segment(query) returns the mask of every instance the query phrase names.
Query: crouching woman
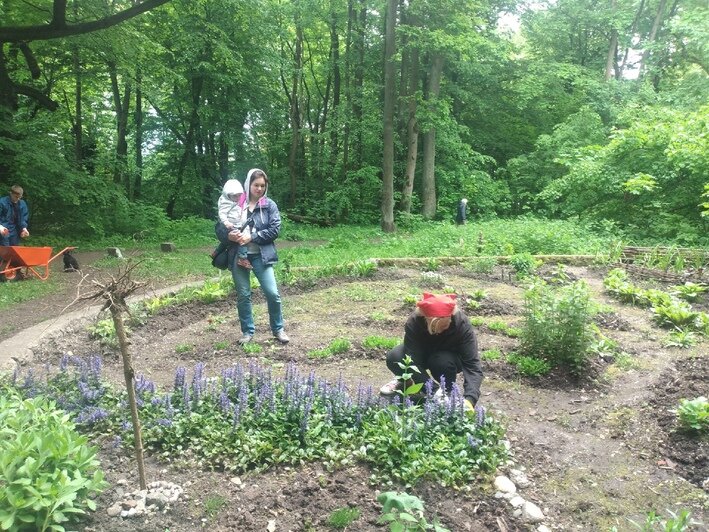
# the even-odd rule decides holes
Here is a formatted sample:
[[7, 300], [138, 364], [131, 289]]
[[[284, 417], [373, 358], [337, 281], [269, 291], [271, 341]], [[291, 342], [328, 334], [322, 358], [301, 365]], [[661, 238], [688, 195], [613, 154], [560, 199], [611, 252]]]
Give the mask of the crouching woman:
[[[469, 319], [458, 307], [454, 295], [436, 295], [424, 293], [415, 310], [406, 321], [404, 335], [404, 343], [395, 347], [387, 354], [386, 361], [387, 366], [394, 375], [400, 376], [404, 373], [400, 365], [406, 356], [410, 356], [414, 365], [419, 369], [420, 373], [414, 372], [412, 379], [416, 383], [423, 383], [431, 377], [439, 383], [444, 382], [445, 394], [450, 394], [453, 385], [456, 381], [457, 374], [462, 372], [464, 381], [463, 395], [465, 408], [472, 411], [479, 398], [481, 382], [483, 378], [476, 336]], [[405, 386], [401, 379], [394, 379], [381, 387], [380, 391], [381, 395], [392, 395]]]

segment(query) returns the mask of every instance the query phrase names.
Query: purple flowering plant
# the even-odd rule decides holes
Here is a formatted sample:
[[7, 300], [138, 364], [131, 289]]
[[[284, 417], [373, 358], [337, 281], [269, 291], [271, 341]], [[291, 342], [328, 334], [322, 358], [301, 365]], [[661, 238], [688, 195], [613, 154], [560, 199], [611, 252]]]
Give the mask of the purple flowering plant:
[[[135, 390], [139, 400], [144, 444], [147, 450], [167, 460], [194, 460], [202, 466], [238, 472], [267, 469], [278, 464], [296, 465], [308, 461], [321, 460], [329, 467], [338, 467], [356, 459], [371, 466], [373, 482], [396, 480], [411, 486], [422, 479], [431, 479], [452, 486], [462, 485], [485, 473], [491, 473], [506, 457], [502, 426], [479, 407], [474, 417], [464, 413], [462, 396], [455, 385], [446, 401], [435, 401], [433, 383], [417, 386], [417, 396], [407, 393], [392, 402], [375, 394], [371, 386], [360, 383], [353, 391], [341, 375], [334, 383], [312, 373], [301, 374], [292, 362], [279, 377], [253, 360], [246, 366], [238, 364], [222, 370], [219, 376], [208, 376], [205, 365], [199, 363], [190, 373], [184, 368], [177, 368], [172, 389], [161, 393], [152, 381], [140, 375], [135, 379]], [[100, 359], [62, 359], [59, 371], [42, 382], [33, 375], [30, 387], [27, 374], [14, 376], [14, 387], [25, 393], [39, 393], [53, 399], [71, 415], [81, 429], [94, 434], [105, 434], [113, 442], [117, 436], [127, 446], [132, 445], [133, 435], [124, 392], [116, 390], [100, 377]]]

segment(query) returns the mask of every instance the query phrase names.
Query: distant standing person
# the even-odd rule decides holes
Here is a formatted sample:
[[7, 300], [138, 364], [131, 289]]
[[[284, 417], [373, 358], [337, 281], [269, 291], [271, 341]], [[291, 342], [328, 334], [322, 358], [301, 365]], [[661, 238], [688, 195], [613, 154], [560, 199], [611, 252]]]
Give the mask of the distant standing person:
[[275, 202], [267, 197], [268, 185], [268, 178], [263, 170], [255, 168], [249, 171], [244, 184], [245, 193], [238, 202], [242, 210], [241, 227], [245, 226], [248, 219], [253, 221], [249, 235], [236, 229], [229, 233], [229, 240], [246, 247], [251, 270], [241, 265], [236, 260], [236, 250], [230, 251], [229, 261], [237, 294], [237, 308], [242, 335], [238, 342], [242, 345], [251, 342], [255, 333], [255, 325], [253, 319], [250, 278], [252, 271], [258, 280], [267, 302], [271, 331], [276, 340], [284, 344], [290, 341], [284, 330], [281, 299], [275, 277], [273, 266], [278, 259], [274, 242], [280, 233], [281, 221], [279, 210]]
[[0, 246], [18, 246], [21, 238], [29, 237], [28, 224], [29, 211], [26, 202], [22, 199], [23, 195], [23, 188], [18, 185], [11, 186], [9, 195], [0, 198]]
[[466, 209], [468, 200], [466, 198], [462, 198], [458, 204], [456, 218], [456, 225], [464, 225], [466, 222]]

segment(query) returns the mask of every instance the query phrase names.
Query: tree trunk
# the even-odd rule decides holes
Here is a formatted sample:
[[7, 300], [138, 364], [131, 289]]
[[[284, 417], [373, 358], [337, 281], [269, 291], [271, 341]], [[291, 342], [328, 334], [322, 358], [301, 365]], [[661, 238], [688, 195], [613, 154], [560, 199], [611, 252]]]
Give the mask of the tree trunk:
[[128, 118], [130, 105], [131, 91], [131, 86], [130, 81], [126, 82], [123, 99], [121, 99], [120, 89], [118, 81], [116, 65], [115, 61], [109, 61], [108, 66], [111, 81], [114, 104], [116, 115], [117, 135], [113, 181], [118, 184], [123, 184], [126, 191], [127, 197], [130, 197], [130, 183], [127, 174], [127, 155], [128, 149], [127, 140]]
[[643, 77], [647, 68], [647, 62], [650, 56], [650, 51], [649, 47], [655, 42], [658, 33], [663, 21], [663, 17], [666, 4], [666, 0], [660, 0], [652, 27], [644, 48], [645, 48], [643, 52], [640, 67], [640, 76]]
[[[423, 136], [423, 161], [422, 184], [422, 215], [426, 218], [431, 219], [436, 216], [437, 202], [435, 182], [435, 161], [436, 131], [435, 127], [431, 127]], [[440, 84], [444, 59], [440, 53], [434, 53], [431, 66], [429, 80], [427, 97], [429, 101], [434, 101], [438, 98], [440, 91]]]
[[367, 11], [366, 0], [359, 0], [360, 8], [356, 31], [355, 46], [356, 59], [353, 101], [353, 123], [356, 124], [355, 147], [355, 159], [352, 166], [359, 169], [362, 165], [364, 153], [362, 125], [363, 111], [363, 98], [365, 51], [365, 34], [367, 15]]
[[384, 80], [383, 134], [383, 171], [382, 194], [382, 231], [391, 232], [395, 231], [393, 211], [394, 149], [395, 78], [395, 68], [394, 57], [396, 52], [395, 31], [398, 0], [387, 0], [386, 24], [385, 35]]
[[288, 203], [291, 208], [295, 206], [297, 193], [298, 155], [298, 151], [300, 142], [301, 128], [300, 110], [299, 103], [301, 78], [302, 78], [303, 31], [298, 17], [296, 17], [296, 39], [293, 60], [293, 73], [291, 83], [290, 119], [292, 131], [291, 141], [288, 159], [289, 176], [290, 180], [289, 202]]
[[133, 181], [132, 194], [131, 199], [140, 199], [142, 192], [142, 176], [143, 168], [142, 147], [143, 141], [142, 137], [143, 133], [143, 115], [142, 92], [142, 73], [139, 66], [136, 73], [135, 116], [135, 158], [136, 166], [135, 175]]
[[[617, 70], [617, 60], [618, 38], [618, 32], [614, 25], [611, 30], [610, 42], [607, 57], [605, 72], [605, 81], [607, 81], [614, 77]], [[616, 0], [611, 0], [611, 6], [612, 24], [615, 24], [616, 5], [617, 6]]]
[[134, 380], [134, 371], [123, 322], [122, 312], [115, 305], [111, 305], [110, 309], [122, 357], [124, 375], [132, 421], [134, 438], [134, 446], [139, 478], [140, 488], [145, 490], [147, 484], [146, 480], [141, 429], [136, 400]]
[[410, 51], [409, 60], [409, 88], [407, 96], [408, 100], [407, 147], [406, 173], [404, 186], [402, 191], [401, 208], [402, 212], [411, 213], [411, 208], [412, 198], [417, 160], [419, 131], [418, 122], [416, 117], [417, 103], [417, 92], [419, 80], [419, 50], [416, 48]]

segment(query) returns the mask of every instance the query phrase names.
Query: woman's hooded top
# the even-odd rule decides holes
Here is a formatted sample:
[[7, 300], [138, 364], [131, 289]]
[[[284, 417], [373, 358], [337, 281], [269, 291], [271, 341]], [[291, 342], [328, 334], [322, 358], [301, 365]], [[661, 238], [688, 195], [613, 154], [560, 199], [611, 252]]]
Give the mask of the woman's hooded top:
[[[244, 210], [247, 214], [247, 218], [252, 219], [251, 241], [259, 246], [261, 254], [264, 264], [269, 265], [273, 264], [279, 260], [276, 251], [274, 243], [279, 234], [281, 225], [281, 219], [279, 210], [275, 202], [267, 197], [268, 189], [267, 184], [263, 195], [259, 200], [254, 208], [253, 212], [248, 212], [248, 202], [252, 177], [255, 172], [260, 170], [257, 168], [252, 168], [248, 173], [244, 185], [245, 192], [242, 196], [238, 203]], [[233, 260], [230, 260], [229, 264], [233, 264]]]

